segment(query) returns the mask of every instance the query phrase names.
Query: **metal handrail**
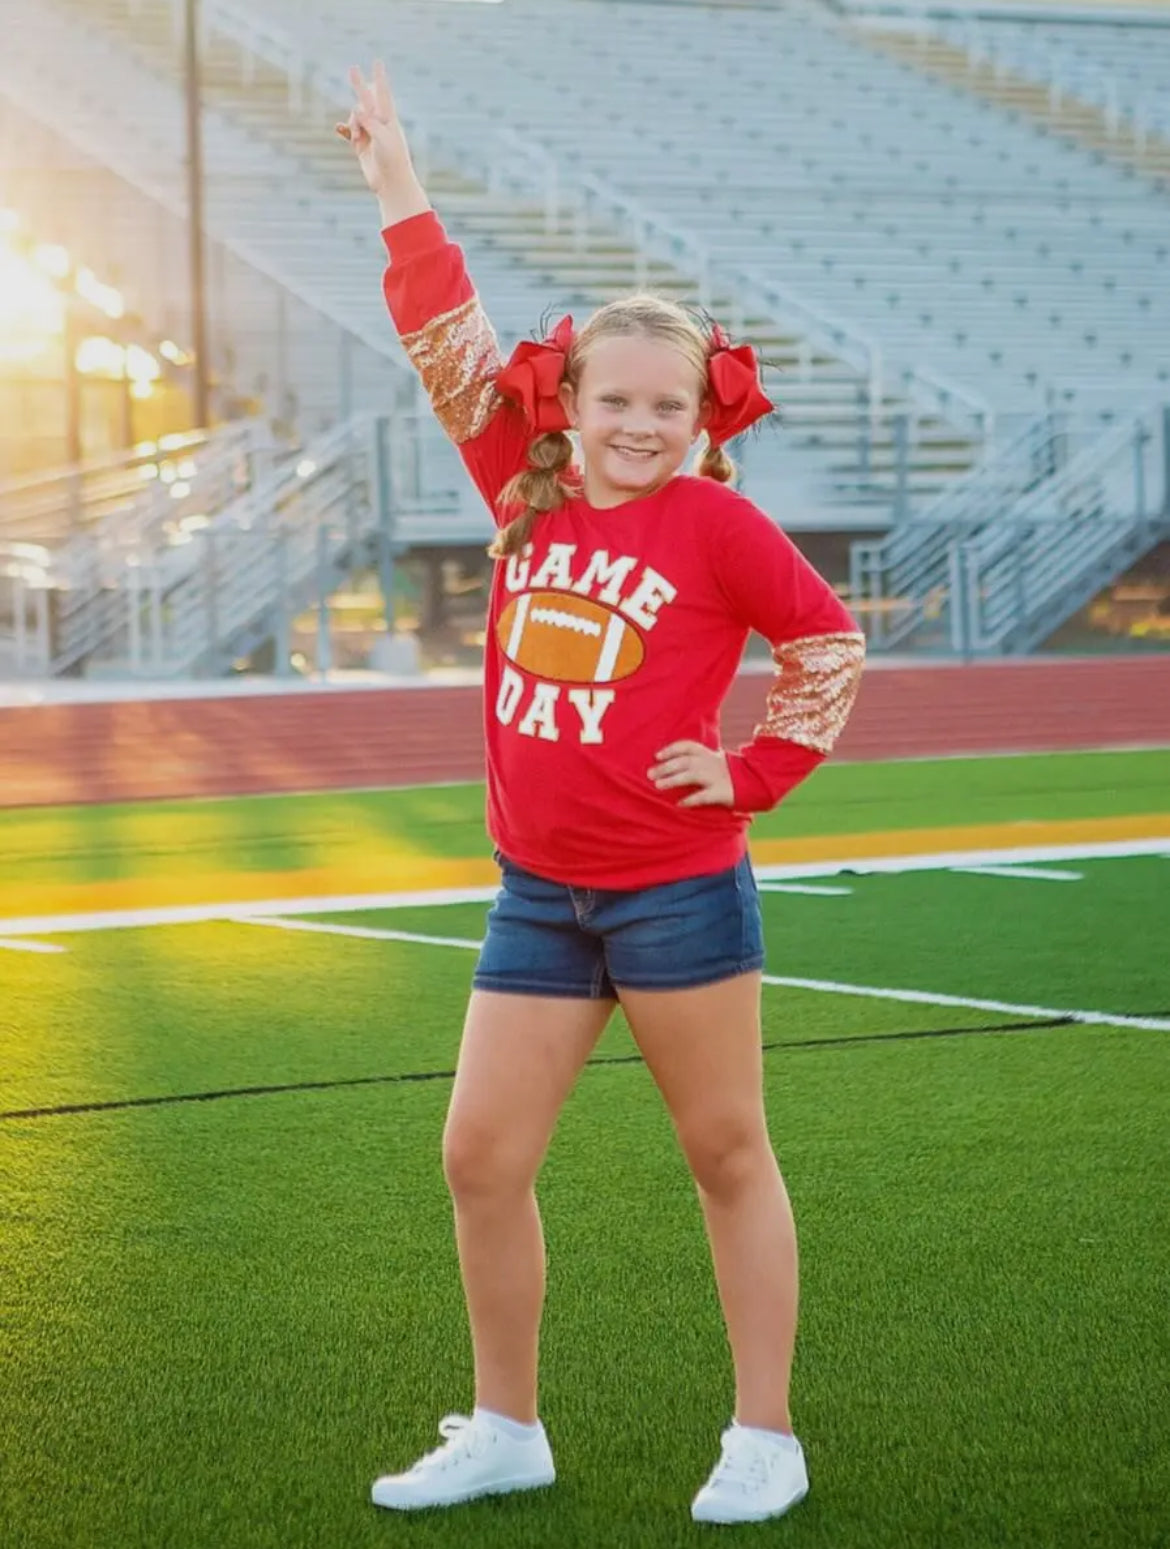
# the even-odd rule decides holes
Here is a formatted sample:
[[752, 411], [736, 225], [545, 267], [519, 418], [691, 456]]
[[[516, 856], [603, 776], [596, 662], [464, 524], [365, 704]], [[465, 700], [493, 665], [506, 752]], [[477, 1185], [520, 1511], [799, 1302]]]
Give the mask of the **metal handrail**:
[[154, 638], [150, 664], [157, 670], [187, 670], [222, 649], [287, 594], [297, 591], [322, 563], [328, 568], [369, 530], [374, 505], [369, 458], [372, 418], [364, 417], [340, 426], [312, 446], [304, 462], [315, 464], [311, 472], [286, 473], [273, 479], [268, 487], [250, 493], [229, 521], [205, 530], [195, 564], [167, 597], [165, 640]]
[[1170, 531], [1168, 492], [1163, 489], [1161, 510], [1150, 509], [1145, 466], [1146, 449], [1154, 442], [1159, 420], [1165, 436], [1170, 429], [1170, 415], [1155, 403], [1099, 436], [1072, 459], [1057, 475], [1020, 502], [999, 522], [955, 544], [951, 562], [952, 628], [955, 647], [968, 653], [1033, 646], [1058, 619], [1061, 598], [1081, 600], [1104, 581], [1102, 565], [1133, 558], [1160, 534]]
[[1037, 459], [1056, 436], [1050, 416], [1029, 422], [1010, 442], [948, 486], [941, 494], [883, 538], [853, 545], [871, 585], [877, 583], [881, 593], [918, 596], [939, 583], [946, 563], [946, 552], [957, 528], [966, 528], [1009, 504], [1027, 483], [1035, 483]]
[[1054, 476], [1018, 501], [1012, 509], [1011, 518], [1015, 521], [1042, 519], [1046, 511], [1060, 515], [1059, 504], [1066, 495], [1082, 488], [1087, 480], [1093, 478], [1112, 462], [1119, 452], [1132, 446], [1135, 435], [1157, 409], [1157, 404], [1152, 404], [1106, 431], [1075, 454]]
[[[0, 530], [8, 539], [24, 535], [60, 549], [82, 534], [98, 535], [106, 543], [124, 544], [153, 523], [172, 523], [232, 495], [242, 478], [254, 477], [259, 463], [275, 452], [275, 441], [263, 420], [233, 422], [218, 429], [165, 436], [158, 442], [144, 442], [129, 451], [11, 481], [0, 487]], [[168, 463], [176, 477], [164, 483]]]
[[[953, 589], [953, 550], [957, 544], [998, 545], [1019, 520], [1025, 520], [1046, 502], [1059, 503], [1068, 491], [1080, 488], [1095, 468], [1115, 454], [1110, 438], [1095, 434], [1086, 446], [1077, 447], [1077, 433], [1085, 430], [1066, 413], [1051, 412], [1028, 423], [991, 458], [954, 483], [926, 507], [882, 539], [854, 544], [851, 551], [851, 580], [858, 604], [871, 614], [874, 643], [887, 648], [908, 640]], [[900, 610], [896, 618], [887, 617], [886, 604], [895, 600]], [[1112, 433], [1124, 439], [1125, 426]]]
[[[177, 532], [162, 526], [145, 526], [120, 544], [102, 543], [96, 536], [79, 540], [56, 559], [57, 602], [52, 648], [42, 670], [62, 672], [94, 659], [123, 661], [132, 672], [167, 675], [223, 665], [227, 652], [241, 642], [259, 641], [278, 615], [285, 623], [338, 580], [360, 552], [368, 563], [376, 533], [383, 533], [393, 552], [392, 523], [404, 517], [414, 539], [427, 537], [426, 515], [444, 521], [460, 517], [460, 500], [444, 487], [429, 493], [434, 476], [390, 429], [414, 418], [398, 412], [393, 420], [367, 413], [336, 426], [265, 472], [197, 529]], [[381, 542], [377, 551], [380, 566], [388, 556]], [[25, 661], [40, 659], [25, 649]]]
[[903, 374], [903, 381], [911, 395], [922, 401], [931, 401], [941, 417], [955, 422], [954, 410], [959, 409], [968, 416], [977, 429], [980, 441], [988, 448], [992, 445], [996, 429], [996, 412], [990, 401], [976, 390], [959, 383], [927, 366], [918, 365], [908, 368]]
[[108, 454], [79, 463], [54, 466], [38, 472], [0, 481], [0, 506], [5, 501], [48, 486], [74, 481], [77, 477], [119, 471], [157, 460], [160, 454], [169, 455], [190, 450], [222, 435], [239, 433], [241, 425], [252, 426], [254, 421], [233, 423], [215, 430], [197, 430], [165, 437], [158, 443], [140, 443], [129, 450]]

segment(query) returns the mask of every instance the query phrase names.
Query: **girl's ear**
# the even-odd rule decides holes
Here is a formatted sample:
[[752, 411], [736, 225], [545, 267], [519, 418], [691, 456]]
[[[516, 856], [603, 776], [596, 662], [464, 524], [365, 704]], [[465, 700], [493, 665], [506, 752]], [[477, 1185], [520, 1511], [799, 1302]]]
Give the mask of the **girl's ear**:
[[713, 406], [709, 397], [704, 397], [700, 409], [695, 428], [695, 438], [704, 431], [712, 418]]
[[577, 429], [579, 420], [577, 406], [577, 396], [574, 387], [569, 382], [563, 381], [558, 390], [558, 396], [573, 429]]

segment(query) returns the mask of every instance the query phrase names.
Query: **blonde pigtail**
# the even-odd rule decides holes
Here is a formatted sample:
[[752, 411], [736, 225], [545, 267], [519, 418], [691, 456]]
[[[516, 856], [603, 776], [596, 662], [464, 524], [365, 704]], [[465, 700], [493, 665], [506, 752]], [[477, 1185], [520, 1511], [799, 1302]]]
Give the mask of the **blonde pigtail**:
[[697, 473], [701, 476], [711, 478], [720, 483], [733, 483], [737, 473], [736, 465], [722, 445], [716, 445], [708, 442], [702, 453], [697, 466]]
[[572, 464], [574, 444], [562, 430], [538, 435], [528, 448], [528, 468], [512, 478], [502, 491], [498, 502], [501, 507], [523, 506], [521, 513], [500, 530], [488, 551], [492, 558], [502, 558], [519, 552], [529, 540], [539, 516], [560, 508], [576, 492], [565, 477]]

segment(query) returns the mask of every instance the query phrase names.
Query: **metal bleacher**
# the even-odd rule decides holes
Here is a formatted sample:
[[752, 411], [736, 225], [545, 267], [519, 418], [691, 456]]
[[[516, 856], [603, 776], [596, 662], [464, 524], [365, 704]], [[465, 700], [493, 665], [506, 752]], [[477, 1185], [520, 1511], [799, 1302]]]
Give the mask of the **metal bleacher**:
[[983, 17], [933, 18], [927, 24], [934, 35], [951, 40], [976, 58], [987, 60], [1005, 72], [1047, 85], [1054, 94], [1075, 99], [1098, 108], [1109, 124], [1127, 123], [1138, 136], [1158, 136], [1170, 146], [1170, 26], [1139, 26], [1102, 22], [1090, 27], [1065, 21]]
[[[506, 346], [530, 332], [551, 301], [580, 310], [641, 283], [687, 295], [745, 323], [767, 357], [782, 366], [786, 431], [749, 447], [748, 477], [761, 496], [772, 493], [781, 465], [792, 526], [884, 526], [894, 490], [896, 417], [906, 407], [914, 417], [903, 482], [917, 496], [928, 496], [971, 464], [982, 438], [987, 405], [955, 395], [964, 423], [938, 411], [946, 384], [921, 382], [913, 403], [883, 377], [880, 350], [858, 329], [806, 305], [771, 277], [753, 298], [751, 276], [712, 272], [698, 244], [593, 178], [588, 186], [553, 187], [556, 172], [547, 156], [508, 127], [426, 108], [411, 126], [434, 198], [472, 256], [475, 275]], [[262, 15], [219, 0], [209, 0], [206, 81], [213, 119], [280, 151], [285, 176], [267, 201], [245, 200], [232, 212], [221, 207], [219, 229], [319, 300], [361, 340], [378, 340], [389, 357], [396, 355], [380, 306], [374, 276], [381, 257], [371, 203], [330, 131], [346, 89], [346, 63], [371, 47], [354, 18], [330, 24], [328, 50], [299, 10]], [[151, 74], [155, 92], [175, 69], [174, 9], [162, 0], [93, 0], [82, 12], [86, 27], [98, 22], [121, 42], [121, 75], [130, 98], [128, 69]], [[409, 78], [403, 96], [412, 109], [418, 83]], [[328, 358], [320, 373], [330, 385], [338, 373]], [[618, 215], [636, 230], [614, 230]]]
[[[965, 630], [965, 648], [1027, 649], [1056, 604], [1110, 578], [1137, 542], [1156, 542], [1164, 495], [1158, 402], [1170, 399], [1170, 207], [1146, 183], [1043, 127], [928, 77], [877, 48], [854, 23], [806, 0], [760, 9], [567, 0], [507, 0], [495, 6], [402, 0], [203, 0], [210, 235], [247, 270], [324, 322], [286, 339], [281, 375], [292, 378], [312, 444], [301, 460], [346, 471], [327, 486], [341, 505], [312, 507], [316, 521], [377, 511], [351, 437], [339, 441], [332, 427], [361, 411], [395, 413], [399, 428], [416, 423], [411, 386], [381, 306], [376, 211], [329, 128], [346, 99], [346, 66], [386, 56], [431, 196], [464, 246], [506, 347], [535, 328], [550, 306], [586, 311], [606, 297], [646, 284], [709, 306], [784, 368], [768, 380], [784, 406], [784, 427], [743, 446], [747, 490], [788, 526], [884, 533], [858, 572], [880, 608], [898, 576], [925, 575], [906, 556], [944, 553], [922, 585], [997, 587], [1003, 567], [982, 561], [1011, 530], [1024, 557], [1042, 548], [1009, 522], [1015, 505], [1036, 515], [1039, 485], [1001, 475], [1014, 450], [1065, 416], [1046, 478], [1091, 479], [1094, 496], [1077, 507], [1116, 526], [1109, 543], [1080, 543], [1081, 571], [1028, 591], [1014, 572], [1007, 591], [1028, 614], [1007, 628]], [[176, 0], [6, 0], [20, 20], [0, 60], [0, 90], [171, 210], [183, 208]], [[462, 541], [486, 527], [433, 431], [395, 439], [402, 526], [435, 541]], [[243, 280], [220, 298], [220, 322], [244, 371], [271, 376], [272, 325]], [[1117, 438], [1143, 446], [1140, 500], [1118, 474]], [[152, 670], [189, 670], [193, 657], [159, 647]], [[922, 607], [903, 643], [934, 644]], [[50, 105], [39, 100], [47, 70], [59, 85]], [[195, 629], [203, 657], [215, 619]]]
[[1170, 214], [1110, 166], [927, 80], [867, 48], [862, 38], [815, 6], [740, 12], [677, 9], [665, 26], [662, 8], [523, 0], [492, 6], [349, 0], [343, 9], [311, 0], [255, 0], [323, 60], [384, 48], [417, 114], [470, 141], [498, 132], [500, 122], [560, 168], [562, 181], [603, 178], [653, 215], [673, 223], [719, 260], [804, 295], [878, 342], [892, 368], [955, 379], [1000, 412], [1039, 412], [1051, 381], [1103, 372], [1141, 394], [1170, 379], [1158, 327], [1170, 322]]

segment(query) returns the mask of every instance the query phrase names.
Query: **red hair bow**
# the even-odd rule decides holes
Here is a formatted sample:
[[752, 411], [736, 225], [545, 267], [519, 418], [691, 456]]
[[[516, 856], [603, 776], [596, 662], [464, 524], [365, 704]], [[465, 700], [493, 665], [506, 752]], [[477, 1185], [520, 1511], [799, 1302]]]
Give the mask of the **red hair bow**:
[[726, 333], [718, 324], [712, 326], [708, 369], [711, 409], [706, 428], [711, 445], [722, 445], [774, 410], [774, 406], [761, 389], [757, 357], [751, 345], [743, 345], [733, 348]]
[[538, 434], [568, 430], [570, 423], [559, 395], [574, 337], [572, 316], [565, 316], [546, 339], [539, 343], [523, 341], [517, 345], [509, 361], [497, 375], [495, 385], [502, 396], [519, 404], [532, 428]]

